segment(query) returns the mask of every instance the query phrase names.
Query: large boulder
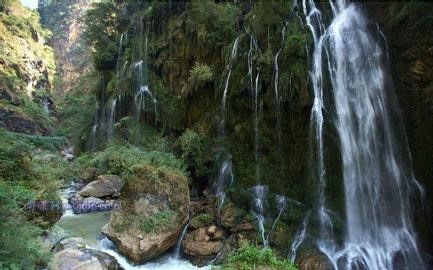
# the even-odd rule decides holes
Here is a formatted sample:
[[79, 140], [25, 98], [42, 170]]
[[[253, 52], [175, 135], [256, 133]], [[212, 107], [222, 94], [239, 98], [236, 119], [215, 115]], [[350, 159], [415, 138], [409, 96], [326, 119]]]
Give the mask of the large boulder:
[[119, 177], [115, 175], [101, 175], [97, 177], [97, 180], [91, 182], [84, 187], [78, 194], [83, 197], [95, 197], [99, 198], [104, 197], [108, 197], [119, 193], [122, 187], [123, 183]]
[[224, 236], [223, 232], [215, 226], [213, 225], [207, 228], [200, 228], [187, 233], [182, 243], [183, 249], [184, 254], [194, 263], [199, 265], [203, 265], [211, 260], [216, 257], [223, 247], [222, 239]]
[[117, 246], [120, 252], [134, 262], [139, 263], [153, 259], [160, 255], [176, 244], [177, 241], [183, 228], [188, 221], [189, 201], [189, 192], [187, 178], [178, 174], [165, 170], [161, 170], [149, 165], [137, 165], [131, 168], [131, 175], [127, 180], [122, 190], [120, 198], [120, 210], [112, 213], [110, 221], [102, 230]]
[[52, 261], [48, 265], [48, 270], [100, 270], [121, 270], [123, 269], [118, 263], [115, 258], [108, 254], [97, 250], [86, 248], [86, 246], [83, 239], [79, 238], [71, 238], [69, 239], [64, 239], [56, 246]]

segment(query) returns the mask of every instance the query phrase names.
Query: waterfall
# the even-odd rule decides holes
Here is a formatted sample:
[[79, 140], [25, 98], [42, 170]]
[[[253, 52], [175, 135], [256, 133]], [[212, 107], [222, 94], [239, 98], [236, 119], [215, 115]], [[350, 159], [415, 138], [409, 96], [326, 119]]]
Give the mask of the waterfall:
[[115, 118], [116, 106], [117, 102], [117, 98], [114, 98], [111, 104], [110, 111], [108, 127], [107, 136], [108, 136], [108, 140], [111, 140], [113, 135], [113, 131]]
[[139, 38], [138, 43], [138, 48], [135, 48], [134, 53], [136, 60], [131, 66], [130, 71], [130, 76], [134, 75], [136, 86], [134, 101], [135, 105], [135, 117], [138, 123], [143, 113], [145, 117], [151, 111], [154, 117], [155, 127], [157, 127], [157, 123], [158, 119], [157, 114], [157, 100], [152, 94], [149, 87], [148, 74], [148, 38], [149, 28], [144, 32], [144, 24], [143, 17], [140, 17], [139, 21], [137, 26], [138, 30], [136, 34]]
[[237, 37], [234, 42], [233, 45], [228, 63], [226, 68], [227, 72], [227, 76], [226, 78], [221, 107], [222, 107], [222, 115], [221, 128], [220, 132], [223, 137], [225, 134], [226, 122], [225, 124], [226, 118], [226, 113], [227, 107], [226, 109], [227, 98], [228, 88], [232, 70], [233, 61], [237, 54], [238, 45], [239, 39], [239, 37]]
[[122, 34], [120, 38], [118, 51], [116, 69], [116, 75], [118, 79], [121, 79], [122, 77], [122, 73], [123, 73], [120, 67], [121, 67], [121, 64], [122, 56], [124, 48], [124, 44], [127, 44], [127, 40], [128, 36], [126, 31], [125, 33]]
[[287, 198], [281, 195], [276, 195], [276, 197], [275, 198], [278, 210], [278, 214], [273, 223], [267, 235], [267, 241], [269, 244], [269, 239], [275, 227], [283, 212], [284, 211], [287, 204]]
[[255, 176], [257, 185], [251, 188], [253, 196], [253, 205], [252, 209], [257, 220], [259, 230], [262, 238], [263, 246], [268, 248], [268, 242], [265, 233], [265, 202], [268, 190], [266, 186], [261, 185], [260, 160], [260, 146], [259, 119], [262, 108], [262, 103], [259, 99], [259, 95], [260, 89], [259, 85], [260, 79], [260, 72], [257, 67], [257, 71], [254, 77], [254, 53], [260, 52], [257, 41], [251, 33], [250, 36], [250, 48], [247, 56], [248, 74], [250, 81], [250, 91], [253, 115], [254, 137], [254, 150], [255, 172]]
[[[218, 153], [217, 158], [218, 169], [217, 176], [216, 180], [214, 184], [215, 192], [219, 200], [218, 211], [220, 210], [224, 203], [225, 199], [225, 188], [231, 185], [234, 179], [231, 159], [231, 155], [226, 148], [223, 141]], [[221, 119], [218, 130], [218, 135], [220, 139], [225, 140], [226, 132], [227, 104], [227, 97], [231, 75], [233, 63], [234, 60], [237, 55], [238, 46], [240, 37], [237, 37], [234, 41], [228, 62], [226, 68], [227, 72], [227, 76], [225, 81], [223, 95], [221, 103]]]
[[48, 99], [47, 98], [43, 98], [42, 101], [42, 105], [45, 112], [48, 117], [50, 115], [50, 111], [49, 107], [50, 103]]
[[183, 229], [179, 239], [178, 240], [175, 247], [174, 256], [173, 256], [175, 259], [179, 259], [181, 252], [182, 242], [187, 232], [188, 226], [189, 228], [189, 223], [186, 225], [185, 225], [184, 229]]
[[97, 129], [98, 125], [96, 124], [92, 127], [91, 132], [90, 140], [91, 142], [91, 149], [92, 151], [96, 150], [97, 143], [96, 138]]
[[257, 220], [258, 224], [259, 231], [262, 238], [263, 245], [264, 247], [268, 247], [268, 241], [265, 235], [265, 217], [264, 215], [266, 198], [268, 193], [268, 190], [266, 186], [260, 185], [258, 185], [251, 188], [251, 191], [254, 197], [253, 202], [253, 206], [254, 214]]
[[288, 23], [287, 21], [281, 31], [281, 44], [279, 49], [274, 57], [274, 92], [275, 104], [275, 108], [277, 119], [276, 129], [277, 133], [278, 147], [278, 157], [279, 155], [281, 170], [283, 166], [283, 158], [281, 150], [282, 150], [282, 141], [281, 118], [281, 113], [282, 109], [281, 106], [282, 98], [281, 94], [278, 89], [279, 85], [279, 68], [278, 59], [284, 45], [285, 35]]
[[304, 240], [305, 238], [307, 228], [310, 215], [310, 213], [308, 213], [303, 220], [300, 227], [298, 228], [293, 241], [292, 242], [290, 249], [290, 251], [289, 258], [291, 262], [294, 262], [296, 258], [296, 256], [297, 250]]
[[411, 269], [424, 269], [424, 265], [418, 249], [410, 211], [411, 190], [420, 187], [413, 175], [404, 129], [400, 122], [387, 62], [388, 58], [380, 41], [382, 33], [372, 32], [364, 15], [354, 4], [349, 4], [339, 0], [336, 5], [330, 2], [334, 17], [328, 29], [323, 26], [319, 10], [314, 5], [314, 1], [303, 2], [307, 24], [311, 29], [314, 45], [312, 70], [310, 71], [315, 98], [312, 112], [313, 125], [316, 131], [316, 142], [318, 146], [318, 164], [319, 170], [321, 222], [328, 223], [324, 202], [325, 171], [323, 157], [323, 76], [322, 65], [327, 67], [331, 83], [331, 94], [336, 108], [329, 108], [335, 115], [334, 123], [340, 142], [344, 185], [346, 216], [346, 231], [343, 248], [334, 247], [332, 239], [322, 236], [319, 242], [319, 247], [330, 259], [336, 269], [368, 269], [372, 270]]
[[311, 114], [311, 130], [314, 130], [314, 140], [316, 144], [314, 165], [315, 163], [316, 167], [314, 171], [314, 175], [318, 181], [318, 199], [317, 210], [320, 223], [319, 228], [320, 232], [319, 245], [327, 245], [331, 244], [330, 239], [332, 239], [332, 223], [330, 218], [327, 213], [326, 206], [325, 190], [326, 186], [325, 176], [326, 176], [324, 157], [324, 150], [323, 127], [324, 122], [323, 111], [324, 107], [323, 96], [322, 52], [322, 46], [324, 33], [324, 26], [323, 26], [320, 12], [316, 7], [313, 0], [308, 1], [310, 11], [308, 11], [306, 1], [307, 0], [303, 0], [303, 8], [306, 19], [307, 26], [309, 27], [312, 34], [314, 47], [312, 58], [312, 66], [309, 74], [314, 94], [314, 99]]

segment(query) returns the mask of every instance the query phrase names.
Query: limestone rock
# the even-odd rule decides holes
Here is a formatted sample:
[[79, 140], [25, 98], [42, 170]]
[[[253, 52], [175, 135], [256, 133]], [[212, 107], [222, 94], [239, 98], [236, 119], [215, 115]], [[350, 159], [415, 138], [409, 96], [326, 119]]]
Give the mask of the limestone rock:
[[101, 175], [97, 177], [97, 180], [91, 182], [84, 187], [78, 194], [79, 195], [85, 197], [96, 197], [98, 198], [110, 196], [114, 194], [119, 192], [123, 184], [122, 180], [118, 176], [114, 175]]
[[177, 175], [170, 172], [160, 171], [156, 168], [148, 165], [137, 165], [131, 168], [132, 173], [131, 178], [127, 180], [125, 185], [122, 189], [120, 200], [121, 206], [119, 210], [112, 213], [110, 221], [102, 230], [117, 246], [118, 250], [132, 261], [136, 263], [141, 263], [156, 258], [176, 244], [181, 232], [188, 220], [189, 206], [189, 192], [187, 179], [183, 176]]
[[223, 205], [223, 206], [220, 212], [221, 224], [224, 228], [231, 229], [235, 228], [240, 222], [243, 216], [243, 211], [235, 206], [232, 202], [228, 202]]
[[55, 248], [53, 258], [48, 267], [49, 270], [121, 270], [123, 269], [112, 256], [103, 252], [97, 250], [86, 248], [86, 244], [82, 238], [68, 238], [60, 241]]
[[318, 252], [313, 252], [303, 257], [302, 256], [298, 263], [298, 266], [300, 270], [334, 270], [333, 266], [332, 265], [326, 257], [322, 254]]
[[222, 231], [213, 225], [207, 228], [200, 228], [192, 231], [187, 234], [182, 242], [182, 245], [184, 250], [184, 254], [193, 261], [194, 264], [203, 265], [214, 258], [220, 251], [223, 247], [222, 239], [224, 235]]

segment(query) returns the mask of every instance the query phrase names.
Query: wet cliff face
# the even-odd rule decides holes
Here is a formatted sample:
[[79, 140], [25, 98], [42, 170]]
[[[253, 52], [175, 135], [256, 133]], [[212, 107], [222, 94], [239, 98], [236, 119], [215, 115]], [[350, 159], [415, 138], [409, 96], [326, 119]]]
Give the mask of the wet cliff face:
[[[412, 156], [415, 176], [425, 189], [428, 203], [431, 204], [433, 191], [433, 86], [433, 33], [433, 3], [376, 3], [367, 5], [368, 10], [373, 19], [379, 23], [387, 38], [391, 61], [391, 68], [394, 80], [395, 89], [402, 113], [402, 117], [405, 125], [408, 141]], [[430, 223], [422, 221], [420, 225], [426, 227], [425, 231], [431, 235], [428, 231]], [[418, 211], [419, 216], [423, 215], [422, 211]], [[433, 245], [429, 244], [431, 250]]]
[[56, 70], [58, 74], [58, 82], [55, 87], [55, 90], [58, 94], [63, 95], [71, 90], [77, 83], [82, 75], [92, 69], [89, 50], [82, 37], [83, 27], [82, 18], [91, 5], [90, 1], [80, 0], [78, 1], [69, 0], [65, 1], [55, 1], [40, 10], [43, 26], [51, 30], [53, 34], [49, 41], [55, 53]]
[[54, 104], [51, 93], [54, 77], [55, 68], [52, 49], [44, 41], [52, 34], [41, 27], [37, 13], [23, 7], [19, 2], [14, 0], [0, 5], [0, 119], [0, 126], [14, 131], [35, 134], [48, 134], [50, 121], [49, 112], [54, 110]]

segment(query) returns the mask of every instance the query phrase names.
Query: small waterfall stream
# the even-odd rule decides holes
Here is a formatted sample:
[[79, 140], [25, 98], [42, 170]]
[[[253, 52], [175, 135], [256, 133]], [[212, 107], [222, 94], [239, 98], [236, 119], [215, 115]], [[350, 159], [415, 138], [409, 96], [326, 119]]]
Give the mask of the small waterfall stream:
[[268, 247], [268, 239], [265, 234], [265, 217], [266, 199], [268, 192], [268, 190], [266, 186], [261, 185], [257, 185], [252, 188], [251, 191], [254, 197], [253, 200], [253, 207], [254, 214], [257, 220], [259, 230], [262, 240], [263, 245], [264, 247]]
[[221, 103], [221, 118], [220, 123], [218, 129], [218, 136], [222, 141], [217, 156], [217, 162], [218, 166], [217, 177], [214, 186], [215, 193], [219, 200], [218, 211], [220, 210], [224, 203], [225, 199], [225, 193], [226, 187], [230, 186], [233, 182], [234, 178], [232, 164], [231, 160], [231, 156], [228, 150], [224, 145], [225, 141], [227, 120], [227, 98], [232, 70], [233, 62], [237, 55], [238, 46], [240, 37], [237, 37], [234, 41], [226, 68], [227, 72], [227, 76], [225, 81], [223, 95]]

